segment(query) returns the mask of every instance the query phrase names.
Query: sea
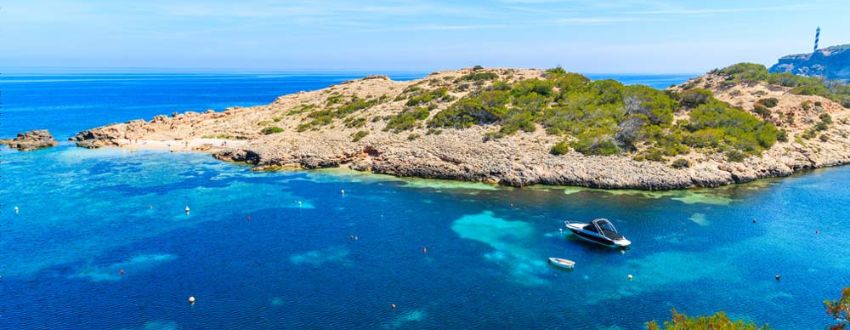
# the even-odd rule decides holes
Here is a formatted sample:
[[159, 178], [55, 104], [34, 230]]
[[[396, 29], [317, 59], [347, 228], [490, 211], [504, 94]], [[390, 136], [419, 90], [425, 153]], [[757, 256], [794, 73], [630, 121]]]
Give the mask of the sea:
[[[65, 140], [82, 129], [162, 114], [264, 104], [283, 94], [317, 89], [377, 72], [313, 73], [99, 73], [0, 74], [0, 137], [31, 129], [48, 129], [62, 142], [58, 147], [25, 153], [0, 148], [0, 329], [643, 329], [647, 321], [669, 319], [673, 309], [693, 316], [723, 311], [732, 318], [767, 323], [775, 329], [822, 329], [833, 322], [824, 311], [823, 300], [838, 298], [843, 287], [850, 285], [850, 184], [850, 167], [831, 168], [722, 188], [654, 192], [554, 186], [513, 188], [474, 183], [403, 178], [340, 170], [254, 172], [248, 166], [221, 162], [205, 154], [78, 148]], [[633, 243], [629, 249], [620, 250], [589, 244], [563, 231], [563, 220], [586, 221], [606, 217]], [[695, 75], [589, 75], [594, 79], [611, 79], [663, 88]], [[575, 260], [575, 270], [563, 270], [547, 265], [548, 256]], [[423, 77], [425, 73], [389, 72], [397, 81]]]

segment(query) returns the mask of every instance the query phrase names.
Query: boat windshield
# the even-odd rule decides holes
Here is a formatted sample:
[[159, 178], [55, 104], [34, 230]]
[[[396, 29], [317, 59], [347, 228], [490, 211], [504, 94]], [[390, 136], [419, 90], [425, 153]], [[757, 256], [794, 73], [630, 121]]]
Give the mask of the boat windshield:
[[598, 219], [593, 221], [593, 222], [600, 230], [602, 234], [610, 239], [614, 239], [615, 240], [624, 238], [619, 234], [613, 224], [609, 221], [605, 219]]

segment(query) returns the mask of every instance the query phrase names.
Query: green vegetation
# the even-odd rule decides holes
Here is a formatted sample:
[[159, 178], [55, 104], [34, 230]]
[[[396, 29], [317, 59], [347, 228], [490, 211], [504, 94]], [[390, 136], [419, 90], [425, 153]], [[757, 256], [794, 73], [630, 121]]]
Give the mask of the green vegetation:
[[567, 142], [563, 141], [556, 144], [550, 149], [550, 153], [554, 155], [561, 155], [565, 154], [570, 151], [569, 150], [569, 145]]
[[[301, 132], [312, 129], [331, 124], [335, 118], [344, 118], [358, 111], [368, 108], [380, 102], [380, 99], [365, 100], [357, 97], [358, 96], [351, 97], [347, 103], [342, 103], [343, 99], [341, 95], [336, 95], [329, 98], [326, 104], [335, 106], [328, 108], [310, 112], [305, 120], [310, 120], [299, 125], [296, 131]], [[349, 126], [350, 121], [346, 123], [348, 127], [360, 127], [366, 121], [363, 118], [363, 122], [355, 121], [353, 126]]]
[[359, 131], [351, 135], [352, 138], [352, 142], [357, 142], [369, 134], [369, 132], [367, 131]]
[[663, 321], [663, 328], [655, 321], [648, 322], [646, 326], [648, 330], [658, 330], [662, 329], [669, 330], [682, 330], [701, 329], [724, 330], [766, 330], [771, 329], [766, 325], [760, 326], [752, 322], [746, 322], [742, 320], [732, 321], [723, 311], [710, 316], [704, 316], [692, 317], [679, 313], [673, 308], [671, 320]]
[[[498, 130], [488, 133], [487, 138], [500, 138], [520, 131], [531, 132], [541, 125], [550, 134], [563, 136], [567, 138], [552, 150], [552, 154], [563, 154], [570, 148], [587, 155], [609, 155], [635, 151], [639, 145], [647, 148], [636, 159], [660, 161], [666, 158], [686, 153], [692, 148], [711, 148], [723, 153], [736, 151], [745, 156], [759, 153], [776, 142], [779, 131], [772, 124], [763, 122], [747, 112], [717, 100], [706, 90], [688, 90], [679, 95], [640, 85], [627, 86], [612, 80], [591, 81], [583, 76], [556, 68], [547, 70], [543, 79], [528, 79], [512, 83], [497, 81], [487, 87], [463, 97], [448, 108], [435, 114], [427, 124], [433, 128], [465, 128], [477, 125], [498, 125]], [[691, 108], [690, 120], [674, 123], [672, 114], [680, 107]]]
[[676, 169], [681, 169], [690, 167], [690, 162], [686, 159], [680, 158], [672, 162], [671, 166]]
[[727, 76], [727, 82], [732, 83], [742, 83], [765, 82], [786, 87], [791, 87], [791, 93], [801, 95], [817, 95], [825, 97], [834, 101], [840, 104], [846, 108], [850, 108], [850, 85], [836, 81], [829, 81], [816, 77], [810, 77], [795, 75], [788, 73], [769, 73], [766, 67], [760, 64], [746, 63], [739, 63], [714, 72]]
[[829, 328], [832, 330], [842, 330], [847, 329], [850, 324], [850, 287], [847, 287], [842, 290], [841, 298], [837, 300], [830, 300], [824, 301], [826, 312], [829, 316], [835, 319], [836, 323]]
[[718, 73], [727, 77], [727, 81], [733, 83], [753, 83], [767, 80], [770, 75], [767, 68], [764, 65], [752, 63], [739, 63], [725, 68], [718, 71]]
[[412, 129], [418, 126], [418, 121], [427, 119], [429, 115], [429, 109], [422, 107], [418, 107], [416, 108], [406, 109], [390, 118], [384, 129], [386, 131], [392, 131], [396, 133], [403, 131]]
[[284, 131], [282, 128], [275, 126], [269, 126], [271, 127], [266, 127], [261, 130], [261, 133], [265, 135], [275, 134], [276, 133], [280, 133]]
[[484, 81], [493, 80], [499, 77], [497, 74], [492, 72], [481, 72], [478, 70], [473, 69], [473, 72], [462, 76], [458, 79], [461, 81]]
[[454, 98], [448, 94], [448, 89], [444, 87], [438, 89], [423, 91], [417, 94], [410, 97], [406, 103], [406, 106], [415, 106], [429, 103], [434, 100], [446, 101], [450, 101]]
[[[810, 128], [804, 131], [801, 137], [805, 139], [810, 139], [816, 136], [820, 132], [827, 130], [833, 122], [831, 117], [828, 113], [824, 113], [819, 116], [820, 121]], [[826, 142], [822, 134], [820, 139], [825, 142]]]

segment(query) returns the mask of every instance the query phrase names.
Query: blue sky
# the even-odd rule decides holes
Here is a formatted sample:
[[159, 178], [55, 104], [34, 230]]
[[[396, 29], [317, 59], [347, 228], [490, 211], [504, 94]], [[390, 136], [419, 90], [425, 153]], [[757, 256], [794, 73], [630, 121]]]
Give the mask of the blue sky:
[[429, 70], [449, 69], [481, 64], [487, 66], [545, 68], [560, 65], [569, 70], [588, 73], [696, 73], [742, 61], [772, 64], [781, 55], [811, 51], [815, 27], [822, 26], [821, 45], [850, 43], [850, 1], [675, 1], [511, 0], [489, 1], [333, 1], [307, 0], [283, 1], [120, 1], [116, 0], [66, 1], [13, 0], [3, 2], [0, 9], [0, 67], [11, 69], [38, 67], [95, 68], [235, 69], [251, 71], [304, 70]]

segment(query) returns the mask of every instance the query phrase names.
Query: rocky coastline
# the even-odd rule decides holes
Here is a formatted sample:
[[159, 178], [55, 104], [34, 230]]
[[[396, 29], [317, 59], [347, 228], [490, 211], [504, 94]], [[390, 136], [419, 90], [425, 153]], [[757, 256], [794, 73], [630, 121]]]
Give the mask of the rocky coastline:
[[26, 132], [18, 133], [16, 137], [12, 139], [0, 139], [0, 144], [4, 144], [14, 149], [21, 151], [29, 151], [56, 146], [58, 143], [49, 132], [48, 130], [34, 130]]
[[[539, 184], [570, 185], [598, 188], [660, 190], [718, 186], [752, 181], [760, 178], [785, 176], [804, 170], [850, 163], [849, 111], [838, 104], [820, 96], [790, 94], [787, 88], [759, 83], [730, 85], [722, 83], [723, 78], [710, 74], [692, 80], [682, 85], [698, 86], [712, 91], [718, 99], [751, 112], [760, 98], [771, 97], [778, 99], [777, 113], [796, 113], [797, 122], [781, 127], [790, 135], [786, 141], [777, 143], [760, 155], [748, 157], [740, 161], [729, 161], [723, 155], [693, 151], [683, 156], [690, 166], [673, 166], [672, 160], [658, 161], [637, 160], [630, 154], [605, 156], [587, 155], [571, 150], [561, 155], [553, 155], [549, 150], [560, 140], [542, 129], [514, 134], [497, 139], [488, 138], [492, 125], [437, 130], [419, 125], [400, 133], [387, 128], [387, 119], [403, 110], [411, 101], [407, 94], [414, 87], [439, 86], [457, 81], [456, 77], [470, 74], [473, 69], [434, 73], [420, 80], [397, 82], [382, 76], [374, 76], [337, 85], [320, 90], [282, 96], [269, 105], [229, 108], [224, 111], [190, 112], [156, 117], [149, 121], [138, 120], [86, 130], [71, 138], [79, 147], [94, 148], [108, 146], [134, 148], [205, 152], [220, 160], [251, 164], [258, 170], [348, 167], [355, 170], [409, 177], [449, 179], [515, 186]], [[336, 119], [326, 126], [303, 128], [316, 117], [306, 110], [322, 104], [329, 104], [339, 97], [376, 101], [350, 118]], [[824, 113], [830, 114], [834, 122], [824, 134], [829, 138], [803, 140], [798, 137]], [[541, 77], [545, 72], [531, 69], [487, 69], [497, 75], [517, 80]], [[449, 89], [450, 99], [461, 98], [476, 86]], [[450, 106], [451, 101], [443, 103], [435, 102], [433, 113]], [[814, 110], [806, 108], [806, 104], [819, 104]]]

